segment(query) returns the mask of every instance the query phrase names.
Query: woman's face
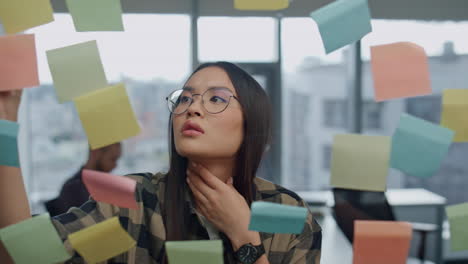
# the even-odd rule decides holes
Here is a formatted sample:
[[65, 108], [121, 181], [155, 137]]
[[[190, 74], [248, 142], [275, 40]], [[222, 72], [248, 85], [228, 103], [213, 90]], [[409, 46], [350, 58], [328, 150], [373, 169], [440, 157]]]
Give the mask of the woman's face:
[[[197, 95], [193, 97], [193, 102], [185, 113], [177, 115], [173, 113], [173, 130], [176, 150], [179, 154], [192, 160], [217, 159], [227, 159], [234, 158], [243, 140], [243, 118], [241, 106], [235, 98], [231, 98], [228, 106], [224, 111], [216, 114], [209, 113], [203, 106], [201, 96]], [[194, 74], [186, 83], [184, 88], [190, 90], [194, 94], [202, 94], [209, 89], [215, 87], [228, 89], [235, 97], [237, 95], [228, 75], [224, 70], [218, 67], [207, 67]], [[205, 99], [206, 104], [210, 102]]]

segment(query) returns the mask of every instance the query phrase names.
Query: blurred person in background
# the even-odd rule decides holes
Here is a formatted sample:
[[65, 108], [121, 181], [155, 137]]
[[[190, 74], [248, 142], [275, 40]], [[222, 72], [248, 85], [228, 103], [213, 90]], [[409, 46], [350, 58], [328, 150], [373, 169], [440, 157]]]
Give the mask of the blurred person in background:
[[70, 207], [79, 207], [87, 201], [89, 200], [90, 195], [83, 182], [82, 177], [82, 173], [83, 169], [92, 170], [109, 173], [116, 167], [122, 152], [121, 143], [116, 143], [105, 147], [93, 150], [89, 149], [88, 159], [86, 163], [70, 178], [62, 186], [59, 196], [54, 199], [45, 202], [45, 206], [51, 217], [52, 216], [56, 216], [67, 212]]

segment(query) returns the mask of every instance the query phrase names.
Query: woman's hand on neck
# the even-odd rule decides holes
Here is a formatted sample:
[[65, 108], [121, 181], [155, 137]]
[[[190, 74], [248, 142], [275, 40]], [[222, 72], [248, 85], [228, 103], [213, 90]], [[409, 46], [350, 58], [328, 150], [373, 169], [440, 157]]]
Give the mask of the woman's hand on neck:
[[193, 161], [203, 166], [219, 179], [225, 183], [227, 183], [228, 180], [233, 177], [234, 159], [219, 159], [215, 160], [211, 159], [210, 160], [206, 159], [188, 159], [189, 163]]

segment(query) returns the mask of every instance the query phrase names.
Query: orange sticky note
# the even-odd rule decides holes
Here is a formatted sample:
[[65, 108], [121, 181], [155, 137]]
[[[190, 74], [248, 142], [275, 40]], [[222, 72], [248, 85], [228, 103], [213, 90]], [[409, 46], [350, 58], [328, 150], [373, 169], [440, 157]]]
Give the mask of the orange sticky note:
[[428, 61], [427, 56], [423, 48], [413, 43], [407, 42], [401, 42], [392, 44], [376, 46], [371, 47], [371, 65], [373, 76], [376, 101], [382, 101], [390, 99], [427, 95], [432, 92], [431, 87]]
[[410, 224], [406, 222], [386, 221], [368, 221], [356, 220], [354, 224], [353, 255], [353, 264], [406, 264], [409, 252], [412, 235], [412, 228]]
[[39, 85], [39, 81], [37, 65], [37, 59], [35, 43], [35, 36], [31, 34], [25, 35], [18, 35], [4, 36], [0, 37], [0, 91], [20, 89]]
[[134, 209], [138, 208], [135, 198], [136, 181], [128, 177], [112, 175], [111, 174], [90, 170], [83, 170], [82, 174], [84, 183], [91, 196], [97, 201], [108, 203], [124, 208], [130, 208]]

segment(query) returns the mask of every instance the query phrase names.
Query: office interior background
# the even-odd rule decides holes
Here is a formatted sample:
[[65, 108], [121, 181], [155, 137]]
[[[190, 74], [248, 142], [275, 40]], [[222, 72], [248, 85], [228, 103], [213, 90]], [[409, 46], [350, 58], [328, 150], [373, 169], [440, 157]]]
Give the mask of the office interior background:
[[[300, 193], [311, 193], [329, 190], [331, 147], [334, 134], [342, 133], [357, 133], [379, 135], [392, 135], [403, 112], [436, 123], [440, 120], [442, 90], [450, 88], [468, 88], [468, 2], [461, 0], [396, 0], [390, 1], [370, 0], [373, 32], [358, 42], [327, 55], [323, 49], [318, 29], [308, 13], [332, 1], [326, 0], [293, 0], [288, 9], [277, 12], [243, 12], [232, 9], [232, 1], [209, 0], [133, 1], [123, 0], [125, 32], [76, 33], [63, 1], [52, 1], [55, 12], [55, 22], [26, 32], [36, 33], [41, 87], [25, 90], [20, 113], [22, 120], [21, 140], [28, 149], [20, 145], [22, 165], [33, 213], [45, 212], [43, 202], [56, 196], [64, 181], [80, 168], [87, 158], [87, 139], [72, 103], [58, 104], [55, 94], [44, 51], [88, 40], [97, 39], [106, 74], [111, 82], [125, 82], [134, 109], [143, 130], [138, 136], [125, 141], [123, 145], [123, 155], [114, 174], [165, 171], [168, 164], [167, 139], [167, 122], [169, 115], [164, 99], [170, 91], [180, 88], [194, 67], [201, 62], [223, 60], [235, 62], [254, 75], [270, 95], [274, 108], [274, 141], [260, 171], [261, 176]], [[428, 55], [433, 93], [429, 96], [393, 100], [375, 103], [369, 60], [369, 46], [398, 42], [410, 41], [423, 47]], [[468, 162], [468, 143], [453, 143], [438, 173], [431, 178], [422, 179], [390, 170], [388, 181], [388, 189], [422, 188], [445, 198], [448, 205], [468, 201]], [[442, 263], [468, 263], [468, 252], [453, 253], [443, 244]]]

